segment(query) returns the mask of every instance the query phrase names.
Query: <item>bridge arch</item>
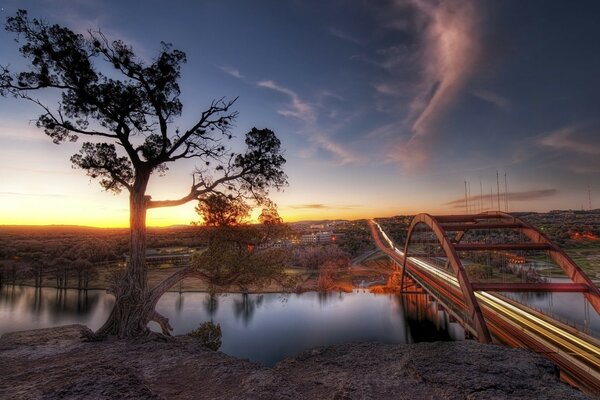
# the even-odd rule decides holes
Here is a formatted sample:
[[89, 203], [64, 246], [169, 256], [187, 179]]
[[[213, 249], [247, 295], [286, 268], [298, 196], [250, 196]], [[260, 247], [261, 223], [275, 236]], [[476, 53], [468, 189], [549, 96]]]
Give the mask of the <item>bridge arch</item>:
[[[562, 249], [536, 228], [519, 218], [507, 213], [499, 211], [493, 211], [470, 215], [450, 215], [434, 216], [425, 213], [416, 215], [409, 226], [404, 249], [403, 274], [409, 257], [409, 244], [417, 226], [423, 224], [431, 229], [447, 257], [447, 266], [451, 267], [457, 279], [470, 317], [480, 342], [490, 342], [491, 338], [486, 322], [474, 292], [479, 290], [504, 291], [525, 291], [532, 290], [582, 292], [585, 298], [600, 315], [600, 291], [585, 273]], [[458, 255], [458, 251], [508, 250], [545, 250], [551, 258], [564, 272], [573, 284], [522, 284], [498, 285], [475, 282], [471, 282]], [[480, 230], [493, 229], [516, 230], [531, 241], [523, 243], [486, 244], [482, 243], [460, 243], [466, 232], [474, 229]], [[455, 231], [455, 235], [449, 234]]]
[[403, 274], [406, 268], [406, 263], [409, 256], [409, 243], [415, 229], [418, 225], [423, 224], [431, 228], [445, 253], [459, 283], [472, 322], [480, 342], [487, 343], [491, 343], [491, 336], [487, 327], [484, 317], [465, 270], [455, 249], [451, 241], [443, 228], [435, 218], [426, 213], [422, 213], [415, 216], [412, 221], [407, 233], [404, 251]]

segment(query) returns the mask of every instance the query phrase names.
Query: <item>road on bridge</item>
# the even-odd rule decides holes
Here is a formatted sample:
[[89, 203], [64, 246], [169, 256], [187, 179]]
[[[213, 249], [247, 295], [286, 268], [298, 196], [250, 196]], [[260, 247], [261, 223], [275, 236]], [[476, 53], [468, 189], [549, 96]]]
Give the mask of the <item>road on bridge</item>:
[[[600, 395], [600, 341], [573, 328], [499, 294], [485, 291], [476, 291], [475, 295], [484, 315], [487, 325], [495, 340], [513, 347], [524, 347], [544, 355], [560, 367], [563, 378], [573, 384]], [[429, 294], [441, 303], [450, 314], [460, 321], [465, 329], [476, 335], [475, 331], [464, 318], [465, 302], [456, 277], [418, 257], [408, 257], [406, 261], [406, 274]], [[369, 221], [373, 237], [378, 247], [402, 267], [404, 261], [404, 253], [396, 248], [379, 224], [374, 221]]]

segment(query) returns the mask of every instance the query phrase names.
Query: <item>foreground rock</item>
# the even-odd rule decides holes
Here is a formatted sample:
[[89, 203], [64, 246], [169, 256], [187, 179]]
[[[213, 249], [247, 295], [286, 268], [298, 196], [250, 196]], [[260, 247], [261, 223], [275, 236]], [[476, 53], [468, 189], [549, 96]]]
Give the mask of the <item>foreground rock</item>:
[[0, 398], [27, 399], [129, 399], [133, 398], [156, 399], [382, 399], [390, 398], [405, 399], [520, 399], [585, 399], [581, 393], [560, 382], [555, 368], [542, 358], [529, 352], [488, 345], [484, 346], [471, 341], [427, 343], [408, 345], [388, 345], [373, 343], [353, 343], [314, 349], [285, 360], [272, 369], [205, 349], [189, 337], [179, 337], [172, 341], [141, 340], [82, 343], [79, 339], [82, 326], [73, 325], [64, 327], [6, 334], [0, 340]]

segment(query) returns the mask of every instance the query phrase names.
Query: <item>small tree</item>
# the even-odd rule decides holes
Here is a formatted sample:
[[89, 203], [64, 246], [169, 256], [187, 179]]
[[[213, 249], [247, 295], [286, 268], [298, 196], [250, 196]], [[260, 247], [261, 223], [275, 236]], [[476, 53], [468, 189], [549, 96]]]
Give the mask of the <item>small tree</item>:
[[211, 193], [204, 198], [196, 207], [196, 211], [202, 218], [206, 226], [216, 227], [217, 226], [233, 226], [240, 225], [250, 215], [251, 207], [241, 199], [229, 197], [218, 193]]
[[[207, 225], [211, 227], [207, 249], [193, 258], [192, 268], [197, 274], [202, 274], [209, 283], [212, 292], [216, 293], [221, 289], [236, 286], [246, 292], [251, 285], [257, 287], [275, 280], [281, 283], [285, 281], [284, 268], [287, 264], [288, 258], [287, 252], [271, 246], [272, 242], [287, 233], [287, 228], [278, 218], [274, 218], [267, 224], [263, 223], [251, 225], [244, 222], [248, 215], [249, 209], [245, 203], [230, 197], [217, 198], [213, 194], [210, 200], [202, 203], [203, 207], [196, 208]], [[274, 204], [269, 203], [262, 213], [268, 208], [271, 215], [278, 215]]]
[[[237, 114], [231, 110], [234, 101], [218, 100], [212, 102], [209, 108], [199, 113], [197, 121], [185, 130], [173, 129], [184, 108], [180, 100], [179, 78], [181, 65], [186, 62], [185, 53], [163, 42], [158, 56], [149, 62], [138, 59], [131, 48], [119, 40], [111, 42], [100, 32], [89, 31], [86, 37], [60, 25], [50, 25], [38, 19], [29, 19], [26, 11], [20, 9], [16, 15], [7, 19], [6, 30], [17, 34], [17, 41], [24, 41], [19, 51], [30, 63], [28, 70], [12, 74], [7, 67], [0, 67], [0, 94], [30, 101], [43, 109], [36, 123], [54, 142], [75, 141], [81, 136], [94, 140], [82, 144], [81, 150], [70, 159], [75, 166], [82, 169], [92, 178], [98, 179], [105, 190], [116, 192], [129, 191], [130, 225], [129, 262], [125, 273], [115, 291], [116, 301], [108, 320], [98, 331], [99, 335], [113, 334], [123, 337], [143, 335], [149, 332], [147, 324], [152, 319], [168, 328], [168, 322], [155, 311], [156, 295], [162, 292], [162, 284], [152, 290], [147, 287], [146, 248], [146, 213], [149, 209], [181, 205], [194, 200], [205, 201], [214, 193], [263, 203], [270, 188], [281, 188], [287, 183], [282, 168], [285, 161], [281, 153], [279, 140], [271, 130], [255, 128], [245, 135], [246, 151], [240, 154], [233, 153], [225, 146], [224, 141], [232, 138], [230, 127]], [[171, 200], [154, 200], [146, 193], [151, 174], [165, 172], [171, 162], [195, 158], [201, 166], [194, 171], [189, 191], [179, 198]], [[51, 108], [36, 97], [35, 92], [53, 89], [61, 94], [57, 108]], [[100, 72], [111, 69], [110, 75]]]

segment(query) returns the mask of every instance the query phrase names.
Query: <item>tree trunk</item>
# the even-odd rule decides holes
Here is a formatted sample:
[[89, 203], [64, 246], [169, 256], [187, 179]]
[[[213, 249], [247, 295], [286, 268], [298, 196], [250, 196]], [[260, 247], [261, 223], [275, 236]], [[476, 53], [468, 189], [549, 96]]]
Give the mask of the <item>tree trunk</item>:
[[150, 320], [157, 322], [161, 328], [162, 334], [169, 336], [173, 329], [169, 323], [169, 319], [159, 314], [155, 309], [156, 305], [164, 293], [165, 293], [171, 288], [186, 278], [192, 277], [203, 280], [207, 280], [208, 276], [205, 274], [188, 267], [172, 274], [156, 286], [149, 292], [148, 299], [146, 303], [146, 314]]
[[148, 314], [146, 304], [148, 298], [147, 273], [145, 260], [146, 256], [146, 218], [147, 200], [145, 193], [150, 173], [138, 171], [133, 188], [130, 194], [130, 241], [129, 262], [125, 273], [115, 291], [115, 305], [106, 323], [100, 328], [96, 334], [101, 336], [110, 335], [115, 335], [121, 338], [142, 336], [150, 333], [147, 323], [152, 318]]

